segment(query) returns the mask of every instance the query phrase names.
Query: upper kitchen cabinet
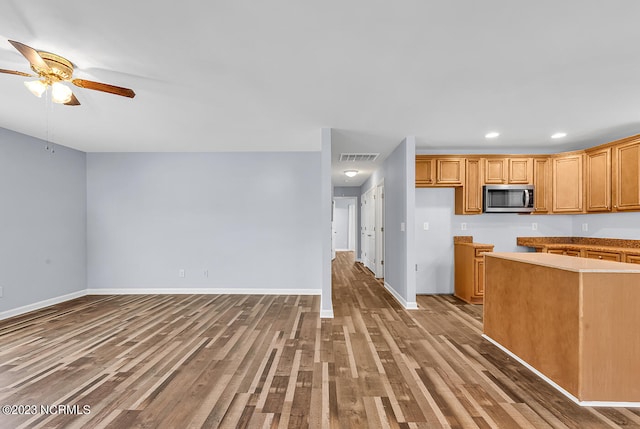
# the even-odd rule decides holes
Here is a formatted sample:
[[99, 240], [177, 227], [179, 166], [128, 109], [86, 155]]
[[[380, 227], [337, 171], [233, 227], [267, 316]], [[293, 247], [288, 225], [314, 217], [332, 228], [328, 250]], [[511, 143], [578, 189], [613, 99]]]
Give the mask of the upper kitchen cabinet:
[[551, 181], [551, 160], [547, 157], [542, 158], [533, 158], [532, 163], [533, 163], [534, 195], [534, 213], [548, 213], [550, 210], [550, 203], [552, 190]]
[[484, 184], [533, 184], [533, 174], [532, 159], [522, 157], [498, 158], [486, 158], [484, 161]]
[[416, 155], [416, 187], [447, 186], [463, 186], [464, 174], [465, 158], [460, 157], [436, 157], [425, 155]]
[[551, 157], [552, 165], [552, 211], [555, 213], [578, 213], [583, 212], [583, 153], [570, 153], [568, 154], [555, 155]]
[[434, 186], [435, 182], [435, 169], [434, 167], [435, 163], [433, 158], [417, 155], [416, 158], [415, 176], [416, 180], [416, 187]]
[[465, 158], [435, 158], [436, 166], [436, 185], [453, 186], [458, 186], [463, 184], [464, 176], [464, 166]]
[[611, 147], [597, 149], [585, 151], [585, 203], [587, 212], [606, 212], [611, 211]]
[[456, 187], [455, 194], [455, 214], [481, 214], [483, 210], [481, 172], [481, 160], [478, 158], [465, 158], [465, 182], [463, 187]]
[[618, 211], [635, 210], [640, 210], [640, 139], [636, 137], [634, 139], [613, 146], [613, 194], [614, 210]]

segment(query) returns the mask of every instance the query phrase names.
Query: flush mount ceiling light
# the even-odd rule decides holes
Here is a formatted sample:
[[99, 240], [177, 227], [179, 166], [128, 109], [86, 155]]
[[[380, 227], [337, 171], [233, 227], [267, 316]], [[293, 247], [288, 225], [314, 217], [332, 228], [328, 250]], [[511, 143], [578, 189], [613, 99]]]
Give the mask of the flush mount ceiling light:
[[498, 137], [501, 134], [498, 132], [490, 132], [485, 135], [485, 138], [490, 139]]
[[358, 174], [358, 170], [346, 170], [345, 169], [344, 174], [349, 177], [353, 177], [357, 175]]
[[567, 134], [563, 132], [557, 132], [550, 137], [553, 139], [557, 139], [566, 137]]

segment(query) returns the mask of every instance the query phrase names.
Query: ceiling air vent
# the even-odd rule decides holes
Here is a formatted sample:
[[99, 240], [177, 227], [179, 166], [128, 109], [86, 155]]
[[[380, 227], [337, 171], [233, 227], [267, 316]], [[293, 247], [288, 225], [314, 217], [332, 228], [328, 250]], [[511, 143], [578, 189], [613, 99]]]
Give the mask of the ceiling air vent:
[[340, 153], [340, 162], [371, 162], [376, 160], [380, 153]]

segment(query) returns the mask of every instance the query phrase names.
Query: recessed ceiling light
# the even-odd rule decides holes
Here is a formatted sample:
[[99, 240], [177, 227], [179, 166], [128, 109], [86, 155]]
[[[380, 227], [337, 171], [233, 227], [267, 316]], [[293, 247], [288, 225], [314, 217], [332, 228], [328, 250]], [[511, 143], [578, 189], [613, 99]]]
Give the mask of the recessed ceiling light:
[[343, 172], [345, 173], [344, 174], [349, 177], [353, 177], [357, 175], [358, 173], [358, 171], [356, 170], [347, 170]]
[[489, 139], [498, 137], [501, 134], [497, 132], [490, 132], [485, 135], [486, 136], [484, 137]]
[[561, 132], [557, 132], [550, 137], [553, 139], [557, 139], [561, 138], [566, 137], [567, 133]]

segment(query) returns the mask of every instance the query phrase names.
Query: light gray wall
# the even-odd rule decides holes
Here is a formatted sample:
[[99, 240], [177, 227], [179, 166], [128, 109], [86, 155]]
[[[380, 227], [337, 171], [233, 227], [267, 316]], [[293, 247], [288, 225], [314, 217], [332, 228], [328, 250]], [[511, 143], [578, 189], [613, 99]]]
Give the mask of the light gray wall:
[[[331, 217], [333, 193], [333, 189], [331, 180], [332, 168], [331, 162], [332, 156], [332, 130], [329, 128], [321, 128], [321, 148], [319, 164], [320, 171], [319, 176], [319, 181], [314, 181], [315, 187], [311, 187], [306, 191], [314, 194], [314, 200], [319, 206], [318, 213], [319, 219], [313, 218], [309, 220], [318, 222], [312, 223], [308, 226], [313, 229], [320, 235], [317, 243], [315, 243], [319, 248], [320, 255], [317, 262], [320, 263], [320, 283], [322, 290], [320, 316], [324, 318], [333, 318], [334, 315], [332, 305], [332, 265], [333, 253], [332, 244]], [[317, 189], [319, 193], [314, 192]]]
[[368, 180], [361, 187], [362, 194], [384, 180], [385, 196], [385, 282], [395, 295], [407, 308], [415, 307], [415, 252], [414, 248], [415, 212], [415, 137], [407, 137], [396, 148], [384, 162], [382, 167], [374, 172]]
[[[320, 291], [322, 287], [323, 240], [322, 215], [331, 216], [328, 209], [324, 214], [320, 192], [321, 174], [321, 152], [270, 153], [92, 153], [87, 155], [88, 269], [89, 290], [143, 288], [210, 288], [255, 290]], [[185, 278], [178, 277], [179, 269], [185, 269]]]
[[47, 151], [47, 142], [0, 128], [0, 285], [3, 289], [3, 295], [0, 299], [0, 315], [23, 307], [53, 300], [83, 291], [86, 287], [86, 185], [85, 153], [55, 145]]
[[[571, 235], [576, 236], [604, 238], [614, 238], [640, 240], [640, 212], [633, 212], [629, 213], [601, 214], [579, 215], [573, 216], [573, 226]], [[583, 231], [583, 224], [586, 224], [587, 231]]]

